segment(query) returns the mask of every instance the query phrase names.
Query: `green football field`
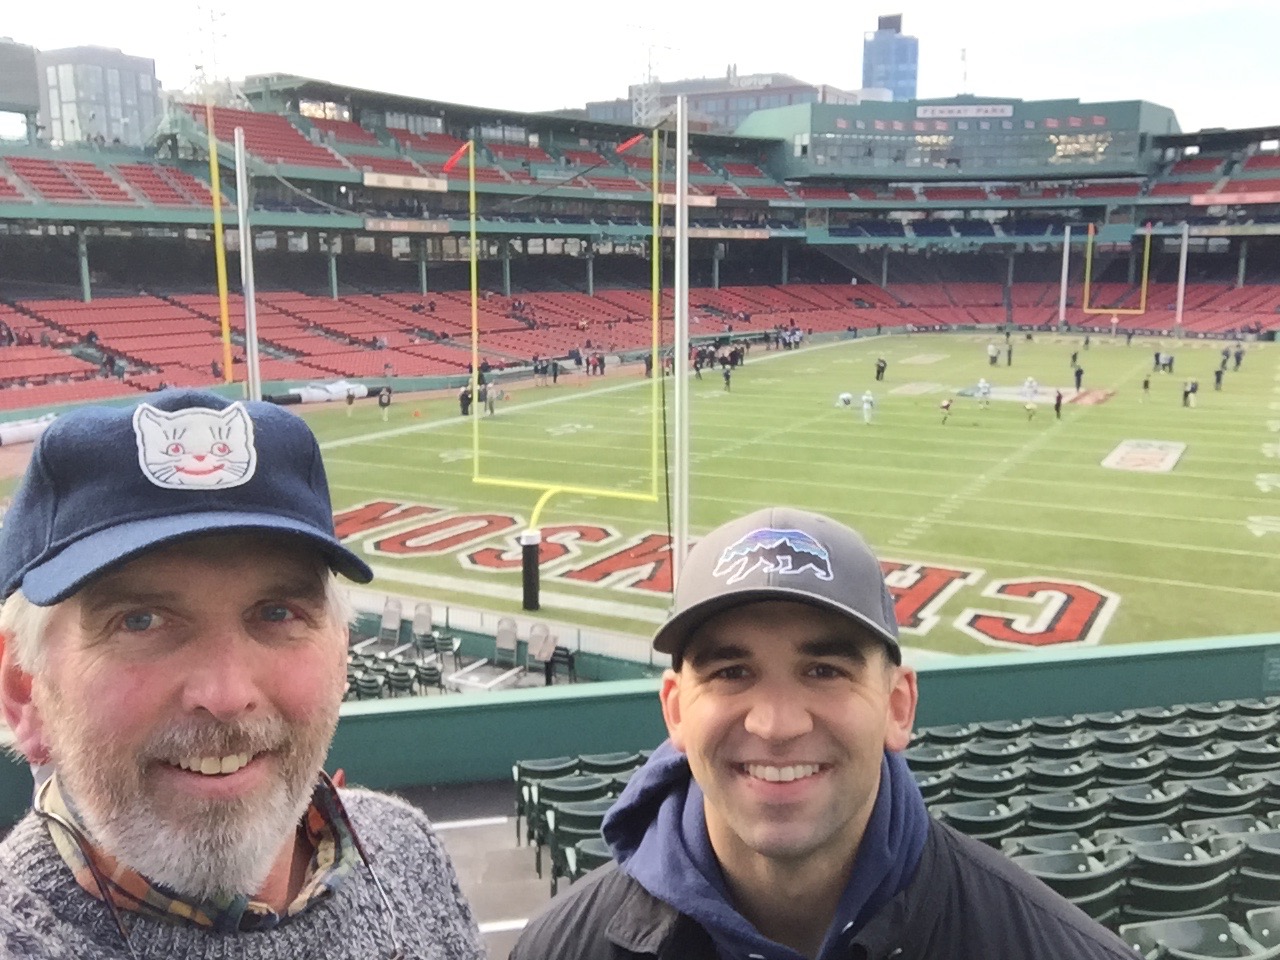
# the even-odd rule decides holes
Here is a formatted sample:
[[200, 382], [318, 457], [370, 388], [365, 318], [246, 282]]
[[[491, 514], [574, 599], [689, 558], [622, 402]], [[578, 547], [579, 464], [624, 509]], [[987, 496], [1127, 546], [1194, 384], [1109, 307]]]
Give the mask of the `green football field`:
[[[851, 341], [784, 352], [753, 351], [726, 393], [718, 371], [692, 383], [691, 533], [695, 537], [726, 519], [768, 504], [790, 504], [828, 513], [862, 531], [887, 567], [907, 645], [926, 651], [959, 653], [1246, 634], [1276, 630], [1280, 593], [1280, 354], [1273, 345], [1249, 345], [1240, 371], [1227, 372], [1221, 393], [1212, 388], [1222, 342], [1169, 342], [1176, 373], [1150, 374], [1156, 341], [1095, 338], [1087, 351], [1078, 337], [1015, 335], [1013, 361], [988, 366], [986, 335], [918, 335]], [[322, 440], [342, 529], [370, 558], [386, 591], [496, 610], [520, 610], [519, 534], [530, 519], [539, 491], [473, 482], [472, 427], [451, 397], [398, 397], [385, 424], [372, 400], [303, 411]], [[482, 477], [644, 492], [651, 487], [651, 386], [636, 365], [610, 368], [602, 379], [573, 374], [553, 386], [521, 386], [479, 423]], [[665, 485], [657, 503], [564, 493], [551, 498], [539, 521], [548, 543], [542, 573], [542, 615], [553, 620], [641, 635], [649, 633], [669, 603]], [[1042, 398], [1030, 418], [1018, 391], [1028, 377], [1074, 396], [1070, 357], [1075, 350], [1084, 369], [1082, 401], [1065, 403], [1060, 421]], [[1129, 467], [1148, 468], [1168, 454], [1168, 472], [1103, 467], [1102, 462], [1119, 447]], [[1201, 383], [1195, 408], [1182, 406], [1182, 384], [1190, 376]], [[986, 410], [971, 393], [983, 375], [996, 389]], [[869, 388], [876, 398], [871, 424], [864, 423], [860, 397]], [[885, 382], [874, 383], [874, 362], [882, 354], [889, 364]], [[939, 403], [953, 395], [952, 415], [944, 425]], [[837, 405], [841, 392], [854, 394], [851, 407]], [[1161, 441], [1159, 451], [1125, 441]]]

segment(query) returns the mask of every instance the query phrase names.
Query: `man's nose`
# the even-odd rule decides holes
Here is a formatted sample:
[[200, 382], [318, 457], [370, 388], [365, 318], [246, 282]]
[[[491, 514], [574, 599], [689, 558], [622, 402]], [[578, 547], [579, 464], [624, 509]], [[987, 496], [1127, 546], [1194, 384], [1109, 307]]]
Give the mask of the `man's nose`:
[[221, 722], [232, 722], [251, 714], [261, 706], [261, 693], [258, 686], [258, 645], [247, 633], [242, 625], [227, 625], [210, 632], [201, 642], [192, 645], [192, 657], [184, 687], [184, 708], [189, 712], [205, 712]]

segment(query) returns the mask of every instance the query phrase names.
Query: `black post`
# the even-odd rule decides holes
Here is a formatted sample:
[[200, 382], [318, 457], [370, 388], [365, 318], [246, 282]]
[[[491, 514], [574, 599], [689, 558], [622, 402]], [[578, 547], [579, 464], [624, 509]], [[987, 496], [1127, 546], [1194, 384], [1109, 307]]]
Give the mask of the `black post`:
[[539, 597], [540, 579], [540, 571], [539, 560], [541, 535], [539, 530], [531, 529], [520, 534], [522, 553], [523, 609], [533, 611], [540, 609]]

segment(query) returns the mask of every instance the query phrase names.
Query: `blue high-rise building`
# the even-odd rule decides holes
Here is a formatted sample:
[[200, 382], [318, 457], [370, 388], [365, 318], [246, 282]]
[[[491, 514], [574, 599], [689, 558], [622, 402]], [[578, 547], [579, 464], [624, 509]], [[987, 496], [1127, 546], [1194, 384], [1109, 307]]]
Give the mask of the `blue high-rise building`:
[[891, 91], [895, 101], [916, 99], [918, 66], [918, 39], [902, 34], [902, 15], [879, 16], [877, 31], [865, 34], [863, 54], [863, 88], [885, 88]]

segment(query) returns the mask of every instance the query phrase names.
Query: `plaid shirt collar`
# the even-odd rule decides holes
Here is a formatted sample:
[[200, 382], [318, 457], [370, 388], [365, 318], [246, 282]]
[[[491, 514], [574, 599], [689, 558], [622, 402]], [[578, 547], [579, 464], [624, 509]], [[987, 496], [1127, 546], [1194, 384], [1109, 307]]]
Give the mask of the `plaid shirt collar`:
[[[208, 902], [192, 900], [147, 879], [93, 844], [79, 817], [63, 795], [54, 774], [37, 792], [35, 810], [53, 815], [72, 825], [84, 839], [83, 846], [51, 820], [46, 820], [50, 836], [80, 886], [92, 896], [101, 900], [105, 894], [117, 908], [159, 919], [189, 924], [224, 933], [270, 930], [332, 895], [354, 870], [361, 857], [354, 829], [333, 783], [322, 773], [303, 818], [301, 835], [311, 850], [310, 866], [302, 888], [282, 914], [244, 894]], [[91, 857], [104, 886], [100, 887], [86, 858]]]

